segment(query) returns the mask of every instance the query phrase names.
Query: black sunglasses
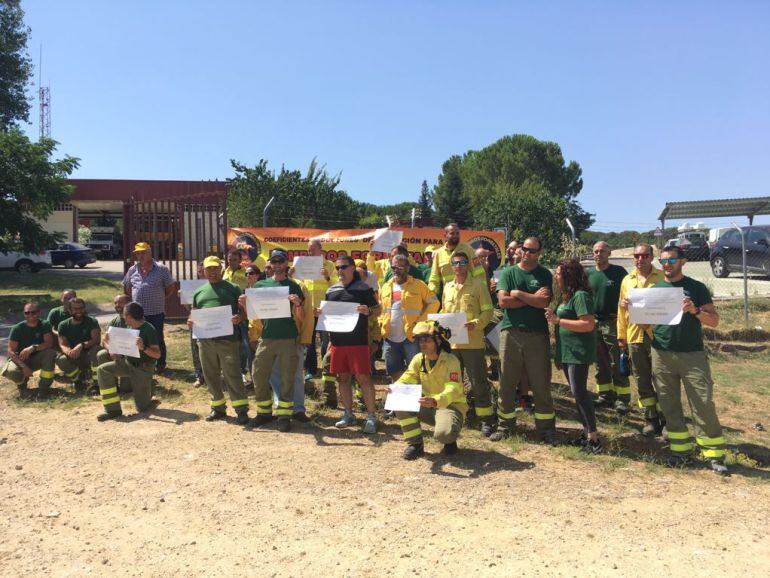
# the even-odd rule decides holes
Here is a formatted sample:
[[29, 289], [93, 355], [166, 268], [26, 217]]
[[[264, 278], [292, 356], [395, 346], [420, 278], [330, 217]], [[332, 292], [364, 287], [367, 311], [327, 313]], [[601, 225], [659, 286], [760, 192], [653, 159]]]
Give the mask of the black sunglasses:
[[350, 267], [350, 265], [343, 265], [341, 266], [337, 266], [335, 267], [337, 271], [344, 270]]
[[469, 261], [465, 260], [456, 260], [458, 261], [454, 261], [450, 264], [453, 266], [458, 266], [467, 265]]
[[249, 271], [245, 273], [247, 274], [245, 275], [250, 276], [254, 276], [258, 275], [258, 273], [254, 271]]
[[34, 310], [36, 311], [25, 311], [23, 312], [25, 316], [32, 315], [39, 315], [40, 311], [38, 310]]
[[522, 251], [530, 254], [534, 254], [539, 252], [540, 250], [540, 248], [536, 249], [525, 247], [521, 247], [521, 249]]

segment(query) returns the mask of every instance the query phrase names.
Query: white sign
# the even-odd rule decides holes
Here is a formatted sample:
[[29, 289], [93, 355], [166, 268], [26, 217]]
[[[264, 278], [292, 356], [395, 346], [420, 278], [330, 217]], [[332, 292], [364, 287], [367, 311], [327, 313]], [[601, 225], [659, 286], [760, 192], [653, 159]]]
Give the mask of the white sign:
[[261, 319], [261, 320], [291, 317], [291, 303], [288, 298], [289, 294], [289, 286], [274, 287], [246, 288], [247, 315], [249, 319]]
[[321, 272], [324, 258], [321, 256], [296, 256], [293, 264], [294, 272], [294, 278], [302, 280], [320, 280], [324, 278]]
[[493, 279], [498, 282], [502, 276], [503, 272], [503, 269], [498, 269], [494, 271], [493, 272]]
[[111, 326], [106, 330], [109, 335], [108, 344], [108, 353], [116, 355], [122, 355], [139, 359], [140, 355], [138, 348], [137, 341], [140, 331], [136, 329], [113, 327]]
[[629, 321], [634, 324], [651, 325], [677, 325], [681, 322], [684, 292], [682, 287], [652, 287], [644, 289], [630, 289], [628, 294], [629, 306]]
[[655, 237], [661, 237], [663, 236], [663, 232], [659, 226], [655, 231], [654, 234]]
[[386, 228], [378, 229], [374, 232], [373, 242], [371, 250], [386, 253], [401, 243], [403, 236], [403, 231]]
[[197, 289], [208, 282], [206, 279], [197, 279], [193, 280], [180, 280], [180, 300], [181, 304], [192, 304], [193, 295]]
[[359, 314], [357, 310], [359, 304], [355, 303], [335, 301], [321, 301], [320, 305], [321, 313], [318, 318], [317, 325], [317, 330], [338, 333], [349, 333], [354, 330], [359, 319]]
[[205, 339], [233, 335], [232, 310], [230, 305], [211, 307], [212, 308], [194, 309], [191, 312], [191, 319], [193, 323], [192, 333], [193, 339]]
[[469, 344], [469, 337], [468, 330], [465, 324], [468, 320], [466, 312], [459, 312], [457, 313], [445, 313], [429, 314], [427, 319], [435, 320], [443, 327], [450, 329], [451, 333], [449, 343], [455, 345]]
[[419, 412], [420, 409], [419, 400], [422, 395], [422, 388], [420, 384], [395, 383], [390, 385], [385, 404], [385, 410], [390, 411]]
[[501, 330], [502, 320], [491, 330], [487, 334], [486, 336], [490, 343], [495, 349], [499, 354], [500, 348], [500, 344]]

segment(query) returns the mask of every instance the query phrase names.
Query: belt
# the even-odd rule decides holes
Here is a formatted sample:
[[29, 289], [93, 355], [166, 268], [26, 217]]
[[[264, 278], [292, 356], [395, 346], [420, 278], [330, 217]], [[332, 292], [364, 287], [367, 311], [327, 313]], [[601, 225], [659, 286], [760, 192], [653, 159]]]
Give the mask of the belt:
[[540, 330], [521, 327], [508, 327], [510, 328], [506, 328], [506, 330], [511, 330], [524, 333], [525, 333], [547, 334]]

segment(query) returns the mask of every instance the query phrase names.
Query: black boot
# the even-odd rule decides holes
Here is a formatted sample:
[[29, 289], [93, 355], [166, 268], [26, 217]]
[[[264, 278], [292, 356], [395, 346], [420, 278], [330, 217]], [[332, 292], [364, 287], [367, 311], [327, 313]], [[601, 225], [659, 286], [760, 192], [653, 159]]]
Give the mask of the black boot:
[[247, 410], [245, 410], [237, 412], [236, 423], [239, 425], [247, 425], [250, 421]]
[[453, 442], [448, 444], [444, 444], [444, 446], [440, 452], [444, 455], [453, 455], [457, 453], [458, 451], [458, 447], [456, 442]]
[[204, 418], [206, 421], [210, 421], [221, 420], [226, 418], [226, 412], [216, 410], [212, 409], [208, 415]]
[[274, 419], [272, 415], [264, 414], [258, 414], [247, 423], [251, 427], [260, 427], [269, 423]]
[[408, 460], [413, 460], [424, 455], [424, 446], [421, 442], [420, 444], [410, 445], [407, 446], [402, 455], [403, 459]]
[[491, 420], [489, 421], [481, 421], [481, 432], [485, 437], [489, 438], [494, 432], [497, 424]]
[[123, 415], [121, 410], [117, 412], [105, 412], [98, 415], [96, 419], [100, 422], [109, 421], [107, 420], [115, 419]]

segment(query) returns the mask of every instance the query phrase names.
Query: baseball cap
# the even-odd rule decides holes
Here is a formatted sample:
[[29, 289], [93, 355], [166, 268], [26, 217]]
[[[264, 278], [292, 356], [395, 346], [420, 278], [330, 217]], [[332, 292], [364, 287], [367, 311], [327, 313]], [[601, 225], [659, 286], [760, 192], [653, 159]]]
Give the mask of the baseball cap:
[[436, 248], [432, 245], [429, 245], [424, 249], [423, 253], [431, 253], [435, 252]]
[[205, 258], [203, 264], [204, 268], [211, 267], [221, 267], [221, 261], [219, 257], [211, 255]]
[[140, 251], [146, 251], [151, 249], [150, 245], [148, 243], [144, 242], [138, 242], [140, 243], [136, 243], [133, 251], [135, 252]]
[[274, 259], [280, 259], [286, 261], [288, 260], [288, 255], [285, 250], [281, 249], [274, 249], [270, 251], [269, 260], [271, 261]]

